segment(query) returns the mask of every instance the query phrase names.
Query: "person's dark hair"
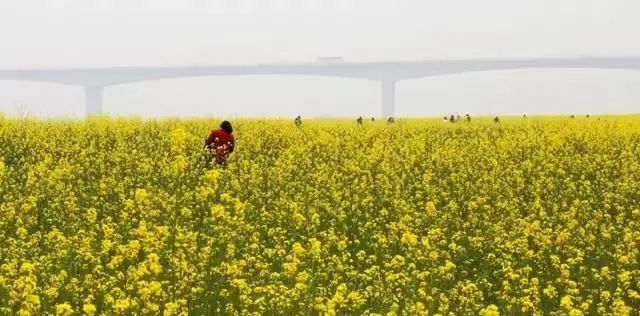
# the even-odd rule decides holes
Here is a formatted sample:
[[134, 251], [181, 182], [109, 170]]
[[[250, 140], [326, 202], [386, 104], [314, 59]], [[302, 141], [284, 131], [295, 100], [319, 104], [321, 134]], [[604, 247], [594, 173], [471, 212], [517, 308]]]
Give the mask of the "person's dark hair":
[[228, 121], [223, 121], [220, 126], [221, 129], [230, 134], [233, 133], [233, 129], [231, 123]]

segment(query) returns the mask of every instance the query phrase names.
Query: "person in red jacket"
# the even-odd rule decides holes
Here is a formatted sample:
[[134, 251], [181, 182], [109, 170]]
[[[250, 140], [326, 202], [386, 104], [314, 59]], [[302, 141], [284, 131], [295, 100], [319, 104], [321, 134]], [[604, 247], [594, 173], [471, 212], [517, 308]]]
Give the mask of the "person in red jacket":
[[214, 157], [216, 161], [220, 165], [225, 166], [228, 157], [230, 153], [234, 152], [235, 143], [235, 139], [233, 135], [233, 129], [231, 123], [227, 121], [223, 121], [221, 124], [219, 129], [213, 130], [211, 132], [207, 139], [206, 139], [204, 147], [210, 150], [211, 154], [211, 159], [208, 161], [212, 161]]

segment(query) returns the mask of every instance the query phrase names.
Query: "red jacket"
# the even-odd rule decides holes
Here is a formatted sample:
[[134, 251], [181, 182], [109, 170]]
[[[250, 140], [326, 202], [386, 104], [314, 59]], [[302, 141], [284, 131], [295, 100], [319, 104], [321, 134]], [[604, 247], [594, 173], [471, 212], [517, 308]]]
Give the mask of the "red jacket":
[[226, 147], [226, 152], [229, 153], [233, 152], [235, 143], [234, 135], [229, 133], [221, 129], [217, 129], [212, 131], [206, 141], [205, 145], [210, 148], [215, 148]]

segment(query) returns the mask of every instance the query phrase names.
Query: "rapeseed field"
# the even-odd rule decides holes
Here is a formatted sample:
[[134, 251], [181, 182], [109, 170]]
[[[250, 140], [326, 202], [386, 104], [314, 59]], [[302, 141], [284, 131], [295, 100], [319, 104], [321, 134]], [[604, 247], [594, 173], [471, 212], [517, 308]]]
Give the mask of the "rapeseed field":
[[151, 120], [95, 118], [84, 121], [41, 121], [0, 118], [0, 315], [584, 315], [637, 315], [640, 308], [640, 117], [596, 117], [504, 117], [496, 125], [491, 118], [453, 123], [437, 120], [399, 120], [395, 123], [365, 121], [361, 127], [354, 121], [304, 120], [298, 129], [290, 120], [233, 120], [237, 144], [226, 168], [205, 168], [201, 147], [209, 131], [220, 123], [217, 119]]

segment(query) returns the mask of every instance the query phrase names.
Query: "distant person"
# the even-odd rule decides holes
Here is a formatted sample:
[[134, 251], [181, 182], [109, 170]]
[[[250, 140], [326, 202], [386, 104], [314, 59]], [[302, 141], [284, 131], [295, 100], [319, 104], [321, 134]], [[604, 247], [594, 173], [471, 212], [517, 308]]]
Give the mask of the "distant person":
[[390, 123], [395, 123], [395, 119], [393, 117], [389, 117], [387, 121], [387, 123], [392, 124]]
[[496, 116], [496, 118], [495, 116], [493, 120], [495, 124], [500, 123], [500, 120], [498, 116]]
[[587, 113], [586, 118], [590, 118], [590, 115], [588, 114]]
[[375, 117], [371, 117], [371, 121], [374, 122], [375, 122]]
[[466, 116], [466, 120], [467, 122], [471, 122], [471, 117], [467, 112]]
[[361, 116], [360, 115], [357, 119], [358, 126], [359, 125], [363, 125], [363, 117]]
[[300, 128], [302, 124], [301, 116], [297, 116], [294, 121], [294, 122], [296, 126], [296, 127]]
[[455, 123], [455, 119], [454, 115], [451, 115], [449, 119], [450, 123]]
[[219, 129], [212, 130], [205, 142], [204, 147], [210, 151], [211, 155], [210, 159], [208, 161], [208, 166], [215, 159], [216, 163], [222, 166], [226, 166], [228, 157], [234, 151], [235, 145], [235, 140], [231, 123], [228, 121], [223, 121], [221, 124]]

